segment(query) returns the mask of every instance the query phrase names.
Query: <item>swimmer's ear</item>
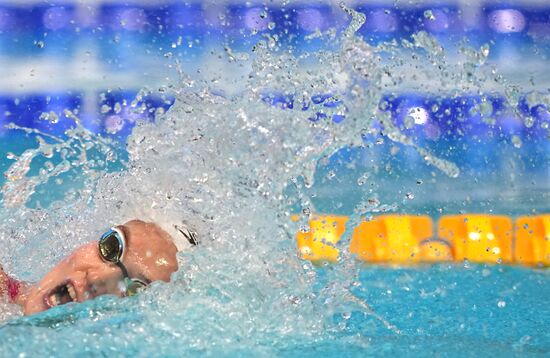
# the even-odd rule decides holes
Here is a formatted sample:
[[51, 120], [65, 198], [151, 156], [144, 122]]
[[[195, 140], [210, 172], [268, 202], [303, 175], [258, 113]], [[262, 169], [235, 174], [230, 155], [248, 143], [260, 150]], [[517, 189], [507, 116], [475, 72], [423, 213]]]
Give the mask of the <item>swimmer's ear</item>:
[[198, 245], [199, 243], [197, 236], [197, 233], [188, 229], [188, 228], [184, 226], [174, 225], [175, 229], [185, 237], [190, 244], [194, 245]]

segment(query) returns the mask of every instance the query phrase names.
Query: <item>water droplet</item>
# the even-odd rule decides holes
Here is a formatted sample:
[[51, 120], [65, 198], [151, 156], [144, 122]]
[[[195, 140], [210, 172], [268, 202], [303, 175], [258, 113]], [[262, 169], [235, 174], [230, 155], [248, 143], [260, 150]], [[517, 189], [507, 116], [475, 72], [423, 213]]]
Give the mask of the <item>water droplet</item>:
[[480, 104], [479, 105], [479, 111], [481, 115], [486, 116], [490, 116], [493, 112], [493, 106], [492, 101], [487, 99], [488, 98], [483, 98]]
[[49, 145], [42, 145], [41, 148], [42, 155], [47, 158], [52, 158], [54, 153], [53, 151], [53, 147]]
[[404, 120], [404, 125], [406, 129], [410, 129], [414, 127], [415, 122], [415, 118], [413, 116], [409, 115], [407, 115]]
[[42, 112], [39, 118], [40, 120], [44, 120], [54, 124], [58, 123], [59, 119], [59, 117], [55, 112], [52, 111], [48, 112]]
[[436, 19], [432, 11], [433, 10], [425, 10], [424, 13], [424, 17], [429, 20], [431, 21], [435, 21]]
[[166, 112], [164, 108], [160, 107], [158, 108], [154, 111], [155, 115], [155, 118], [157, 118], [162, 115]]
[[501, 308], [505, 308], [506, 306], [506, 302], [502, 300], [499, 300], [497, 304], [498, 307]]
[[511, 140], [514, 147], [517, 148], [521, 148], [522, 146], [522, 142], [521, 138], [517, 135], [513, 135]]
[[408, 192], [409, 193], [406, 193], [405, 197], [407, 198], [405, 199], [413, 200], [414, 198], [414, 194], [410, 192]]
[[485, 44], [481, 46], [480, 50], [480, 54], [484, 57], [488, 57], [490, 52], [490, 46], [487, 44]]
[[39, 40], [40, 41], [35, 41], [34, 43], [36, 47], [41, 49], [45, 47], [45, 43], [43, 41]]
[[525, 127], [530, 128], [534, 125], [535, 119], [531, 116], [526, 116], [524, 119], [524, 123]]
[[396, 146], [392, 146], [392, 148], [390, 149], [390, 153], [393, 157], [394, 156], [399, 152], [400, 148]]
[[369, 175], [368, 173], [364, 173], [364, 174], [360, 176], [357, 180], [357, 185], [360, 186], [364, 185], [368, 180], [369, 179]]
[[526, 336], [521, 337], [520, 339], [520, 343], [524, 345], [528, 343], [532, 340], [531, 336], [526, 335]]
[[100, 109], [102, 114], [106, 114], [107, 113], [112, 109], [109, 105], [103, 104]]

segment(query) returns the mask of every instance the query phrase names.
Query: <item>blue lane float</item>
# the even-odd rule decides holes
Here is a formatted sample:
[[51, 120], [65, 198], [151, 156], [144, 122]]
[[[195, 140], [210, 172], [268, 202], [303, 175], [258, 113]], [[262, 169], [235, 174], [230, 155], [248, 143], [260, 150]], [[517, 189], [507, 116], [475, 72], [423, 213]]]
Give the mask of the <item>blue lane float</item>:
[[74, 125], [72, 121], [66, 119], [63, 113], [66, 109], [78, 114], [82, 105], [82, 94], [75, 92], [68, 92], [53, 94], [42, 94], [6, 95], [0, 96], [0, 119], [3, 129], [1, 133], [6, 134], [5, 126], [11, 123], [21, 127], [32, 128], [37, 129], [46, 133], [58, 136], [62, 136], [66, 130]]
[[[80, 12], [75, 4], [57, 4], [29, 3], [18, 5], [9, 3], [0, 5], [0, 48], [3, 54], [10, 56], [51, 56], [63, 58], [73, 54], [77, 40], [83, 36], [100, 45], [106, 61], [120, 68], [130, 68], [136, 59], [126, 55], [136, 48], [145, 48], [158, 55], [160, 47], [165, 52], [170, 51], [172, 44], [178, 44], [179, 36], [183, 45], [172, 48], [175, 53], [183, 52], [194, 57], [203, 50], [202, 44], [212, 38], [226, 40], [228, 45], [248, 49], [267, 33], [276, 34], [281, 44], [294, 46], [297, 51], [318, 49], [321, 42], [310, 35], [333, 28], [342, 30], [348, 20], [338, 7], [328, 3], [276, 5], [264, 6], [233, 3], [221, 6], [208, 4], [171, 1], [158, 4], [138, 3], [120, 5], [104, 1], [95, 9]], [[360, 1], [354, 8], [366, 14], [368, 20], [358, 33], [371, 43], [408, 38], [417, 31], [425, 31], [436, 37], [447, 49], [452, 48], [453, 40], [466, 37], [472, 46], [479, 46], [492, 42], [491, 59], [504, 59], [509, 55], [511, 49], [550, 51], [550, 9], [547, 5], [535, 7], [524, 4], [497, 4], [490, 2], [480, 5], [481, 12], [479, 17], [469, 16], [457, 3], [394, 7]]]
[[74, 121], [67, 118], [64, 114], [66, 110], [73, 112], [82, 122], [84, 126], [96, 133], [113, 136], [122, 139], [129, 135], [134, 125], [139, 121], [152, 121], [159, 110], [166, 111], [172, 106], [174, 100], [173, 96], [146, 95], [136, 100], [138, 90], [132, 91], [104, 92], [97, 95], [99, 99], [97, 108], [84, 108], [83, 94], [76, 92], [49, 94], [0, 95], [0, 135], [9, 135], [9, 130], [5, 127], [11, 123], [21, 127], [36, 129], [46, 133], [62, 137], [67, 129], [74, 127]]
[[[283, 109], [294, 109], [295, 107], [303, 111], [309, 110], [312, 105], [316, 105], [327, 109], [326, 113], [322, 111], [315, 112], [315, 114], [308, 118], [310, 121], [315, 122], [328, 118], [330, 116], [334, 123], [339, 123], [344, 121], [347, 109], [344, 105], [342, 100], [338, 99], [333, 94], [319, 94], [306, 98], [297, 99], [292, 95], [287, 95], [276, 92], [264, 92], [261, 97], [264, 102], [276, 107]], [[342, 108], [335, 113], [332, 113], [338, 106]]]
[[121, 139], [126, 138], [131, 132], [136, 123], [140, 121], [153, 121], [159, 110], [166, 111], [171, 107], [174, 102], [174, 97], [167, 95], [162, 96], [158, 95], [148, 95], [137, 98], [138, 91], [117, 91], [115, 92], [104, 92], [100, 94], [99, 113], [100, 123], [99, 132], [108, 135], [112, 135]]
[[53, 57], [59, 59], [66, 59], [71, 57], [74, 53], [79, 32], [82, 27], [83, 18], [77, 16], [75, 5], [67, 4], [59, 6], [39, 4], [11, 5], [12, 4], [0, 5], [0, 47], [4, 56], [28, 57]]

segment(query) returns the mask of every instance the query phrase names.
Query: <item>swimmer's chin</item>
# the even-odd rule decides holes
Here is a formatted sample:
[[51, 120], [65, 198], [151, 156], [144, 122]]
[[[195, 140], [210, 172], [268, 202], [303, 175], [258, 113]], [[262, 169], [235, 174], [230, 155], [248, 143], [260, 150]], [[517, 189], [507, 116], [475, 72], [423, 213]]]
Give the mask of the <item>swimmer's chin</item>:
[[47, 302], [45, 295], [37, 295], [32, 292], [27, 296], [23, 306], [23, 313], [27, 316], [39, 313], [48, 310], [50, 307]]
[[27, 316], [32, 315], [48, 310], [49, 307], [47, 305], [44, 301], [41, 301], [37, 302], [26, 302], [24, 306], [23, 313]]

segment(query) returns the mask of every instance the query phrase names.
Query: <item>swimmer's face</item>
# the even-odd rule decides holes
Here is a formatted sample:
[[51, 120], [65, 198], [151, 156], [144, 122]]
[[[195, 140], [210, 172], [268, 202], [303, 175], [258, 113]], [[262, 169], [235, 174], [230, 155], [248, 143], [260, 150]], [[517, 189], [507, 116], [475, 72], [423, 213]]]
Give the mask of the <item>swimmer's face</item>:
[[[46, 310], [56, 305], [72, 302], [82, 302], [101, 295], [110, 294], [118, 296], [123, 296], [125, 292], [122, 270], [115, 264], [104, 261], [100, 255], [97, 240], [77, 248], [74, 252], [59, 263], [37, 284], [32, 287], [24, 302], [24, 313], [28, 315]], [[128, 272], [129, 277], [137, 279], [147, 283], [159, 280], [168, 282], [172, 273], [178, 269], [176, 257], [177, 250], [169, 235], [153, 223], [146, 223], [138, 220], [134, 220], [117, 227], [125, 234], [126, 240], [122, 262]]]

